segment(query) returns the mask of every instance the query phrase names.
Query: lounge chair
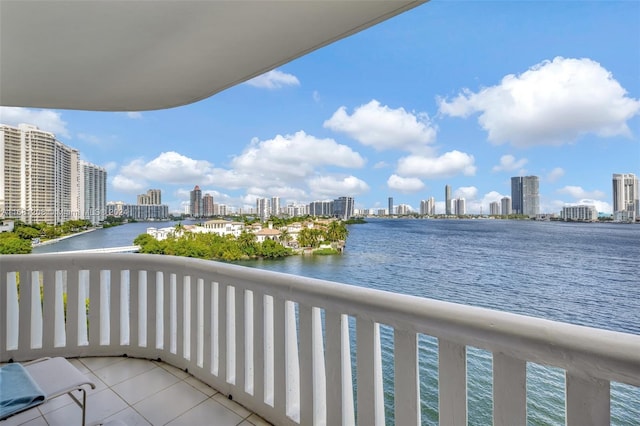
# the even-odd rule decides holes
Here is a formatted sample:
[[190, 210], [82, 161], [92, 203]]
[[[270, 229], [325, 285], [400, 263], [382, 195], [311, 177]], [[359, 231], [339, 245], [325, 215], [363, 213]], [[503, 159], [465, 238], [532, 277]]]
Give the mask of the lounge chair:
[[[64, 358], [57, 357], [53, 358], [42, 358], [26, 363], [10, 363], [0, 368], [0, 421], [16, 414], [39, 405], [54, 398], [67, 394], [82, 408], [82, 425], [85, 426], [86, 412], [86, 388], [95, 389], [95, 384]], [[76, 390], [82, 392], [82, 402], [73, 394]]]

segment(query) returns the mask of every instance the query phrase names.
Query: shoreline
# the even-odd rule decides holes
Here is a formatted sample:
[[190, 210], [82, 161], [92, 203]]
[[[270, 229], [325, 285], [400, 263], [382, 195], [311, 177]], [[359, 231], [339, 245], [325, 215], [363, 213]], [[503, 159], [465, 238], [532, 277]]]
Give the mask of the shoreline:
[[87, 230], [72, 234], [49, 240], [35, 244], [32, 244], [32, 248], [34, 247], [38, 247], [53, 244], [66, 239], [81, 235], [87, 233], [95, 231], [95, 230], [99, 228], [92, 228]]

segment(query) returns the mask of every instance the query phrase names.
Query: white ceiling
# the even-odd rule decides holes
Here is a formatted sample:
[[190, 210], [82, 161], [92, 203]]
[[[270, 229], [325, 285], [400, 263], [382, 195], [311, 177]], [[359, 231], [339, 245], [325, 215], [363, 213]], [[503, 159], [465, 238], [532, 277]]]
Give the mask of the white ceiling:
[[44, 1], [0, 0], [0, 104], [5, 106], [114, 111], [131, 111], [169, 108], [201, 100], [330, 43], [389, 18], [424, 2], [399, 0], [387, 1], [352, 0], [260, 1], [92, 1], [66, 0]]

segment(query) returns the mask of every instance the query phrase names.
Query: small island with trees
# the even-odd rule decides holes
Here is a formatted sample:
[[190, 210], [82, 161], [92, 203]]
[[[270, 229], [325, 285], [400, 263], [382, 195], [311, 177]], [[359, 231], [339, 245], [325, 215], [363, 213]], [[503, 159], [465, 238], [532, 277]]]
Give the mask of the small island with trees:
[[342, 253], [348, 233], [345, 222], [337, 219], [316, 219], [295, 217], [286, 219], [273, 217], [265, 225], [258, 220], [246, 219], [242, 222], [229, 220], [213, 220], [196, 225], [185, 225], [179, 222], [175, 227], [162, 229], [150, 228], [144, 233], [135, 238], [134, 243], [140, 247], [139, 253], [164, 254], [213, 260], [234, 261], [259, 258], [278, 258], [298, 254], [330, 255]]

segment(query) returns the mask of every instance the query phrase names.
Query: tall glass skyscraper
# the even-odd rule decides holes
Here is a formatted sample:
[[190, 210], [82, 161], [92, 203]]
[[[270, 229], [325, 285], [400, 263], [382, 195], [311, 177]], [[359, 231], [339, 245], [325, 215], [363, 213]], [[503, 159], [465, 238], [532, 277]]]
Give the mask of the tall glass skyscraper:
[[451, 215], [451, 200], [452, 202], [451, 195], [451, 186], [446, 184], [445, 189], [445, 214], [447, 215]]
[[526, 215], [530, 217], [534, 217], [540, 213], [539, 200], [539, 180], [538, 176], [526, 176], [522, 177], [511, 177], [511, 188], [512, 210], [513, 214], [519, 214]]
[[388, 197], [388, 215], [393, 215], [394, 213], [394, 206], [393, 197]]

